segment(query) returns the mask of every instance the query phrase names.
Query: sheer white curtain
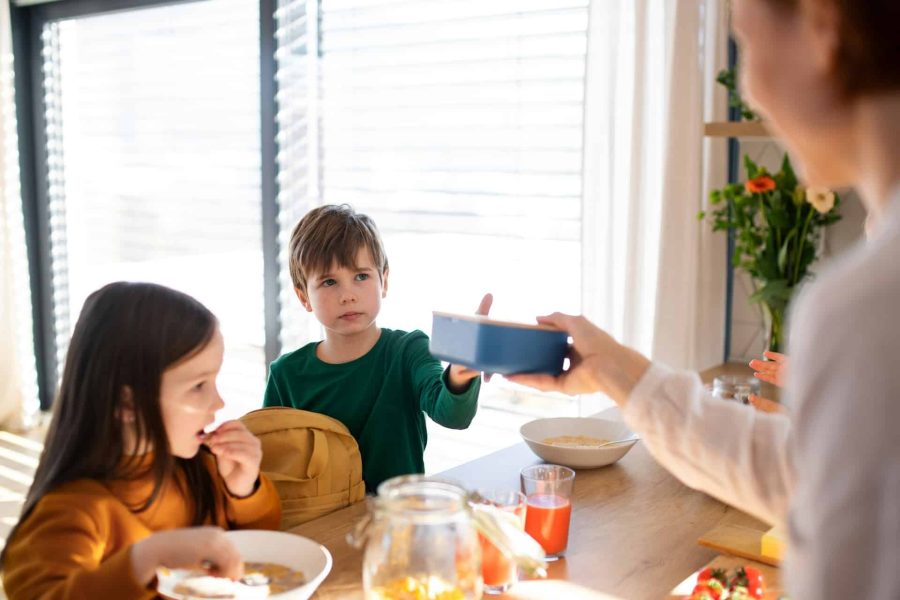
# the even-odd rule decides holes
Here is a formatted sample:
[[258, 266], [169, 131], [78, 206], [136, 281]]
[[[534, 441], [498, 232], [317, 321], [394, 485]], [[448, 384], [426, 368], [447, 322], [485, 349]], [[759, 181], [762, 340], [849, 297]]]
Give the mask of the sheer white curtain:
[[0, 428], [18, 430], [25, 428], [37, 411], [37, 398], [31, 337], [30, 292], [25, 255], [24, 229], [18, 182], [12, 68], [11, 35], [8, 2], [0, 2]]
[[673, 366], [699, 368], [722, 362], [724, 315], [724, 236], [712, 236], [696, 218], [703, 205], [709, 179], [720, 185], [724, 170], [725, 146], [709, 148], [702, 137], [705, 106], [725, 106], [712, 100], [715, 69], [724, 62], [725, 22], [722, 10], [714, 0], [602, 0], [591, 4], [586, 86], [583, 230], [583, 306], [585, 314], [625, 343]]

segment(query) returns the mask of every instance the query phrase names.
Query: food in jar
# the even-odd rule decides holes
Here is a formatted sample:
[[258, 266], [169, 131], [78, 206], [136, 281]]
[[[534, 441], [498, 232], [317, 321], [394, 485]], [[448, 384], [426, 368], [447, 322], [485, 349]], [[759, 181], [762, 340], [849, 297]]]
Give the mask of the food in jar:
[[439, 577], [431, 576], [412, 577], [408, 576], [396, 579], [383, 586], [377, 586], [372, 589], [372, 597], [377, 600], [465, 600], [465, 594], [461, 589], [448, 583]]

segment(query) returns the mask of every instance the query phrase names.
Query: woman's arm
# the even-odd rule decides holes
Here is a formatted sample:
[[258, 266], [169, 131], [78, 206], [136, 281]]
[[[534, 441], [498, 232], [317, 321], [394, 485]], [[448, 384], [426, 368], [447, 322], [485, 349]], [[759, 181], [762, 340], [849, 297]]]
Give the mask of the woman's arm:
[[772, 523], [784, 520], [793, 479], [788, 450], [790, 423], [785, 416], [760, 414], [751, 407], [712, 398], [695, 374], [674, 372], [660, 365], [653, 365], [641, 353], [620, 344], [586, 319], [558, 313], [538, 320], [568, 332], [573, 339], [570, 355], [571, 367], [560, 376], [538, 375], [521, 375], [508, 377], [513, 381], [544, 390], [554, 390], [572, 394], [603, 392], [620, 406], [629, 425], [641, 435], [654, 457], [688, 485], [704, 491]]

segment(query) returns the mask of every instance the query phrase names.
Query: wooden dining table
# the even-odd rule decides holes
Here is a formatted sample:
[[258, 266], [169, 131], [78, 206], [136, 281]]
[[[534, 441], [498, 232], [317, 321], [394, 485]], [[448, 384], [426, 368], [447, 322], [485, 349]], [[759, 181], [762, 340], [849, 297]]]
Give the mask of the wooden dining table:
[[[602, 468], [577, 470], [573, 496], [573, 510], [566, 558], [550, 563], [547, 581], [522, 581], [500, 597], [521, 600], [541, 597], [556, 600], [583, 598], [667, 599], [673, 588], [698, 569], [718, 556], [717, 551], [697, 545], [697, 540], [713, 527], [729, 524], [765, 529], [764, 523], [703, 493], [687, 488], [652, 458], [643, 443], [638, 442], [619, 462]], [[332, 571], [317, 591], [316, 599], [362, 598], [362, 552], [349, 545], [345, 536], [368, 510], [364, 501], [299, 526], [290, 531], [312, 539], [327, 547], [334, 559]], [[469, 489], [520, 489], [519, 474], [523, 467], [542, 462], [523, 442], [441, 473], [439, 477], [456, 479]], [[618, 409], [613, 408], [597, 416], [619, 419]]]

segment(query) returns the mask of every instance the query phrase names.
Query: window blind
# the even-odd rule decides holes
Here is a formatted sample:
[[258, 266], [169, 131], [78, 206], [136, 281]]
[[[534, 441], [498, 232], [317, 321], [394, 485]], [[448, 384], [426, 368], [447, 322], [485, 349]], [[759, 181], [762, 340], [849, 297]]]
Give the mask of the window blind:
[[226, 358], [219, 384], [230, 413], [239, 414], [260, 404], [265, 379], [260, 170], [259, 39], [258, 3], [241, 0], [209, 0], [108, 13], [48, 22], [43, 31], [43, 68], [53, 284], [56, 329], [60, 369], [70, 333], [86, 295], [114, 280], [154, 281], [187, 292], [202, 301], [219, 317], [226, 343]]
[[[482, 291], [491, 285], [501, 307], [515, 295], [520, 317], [531, 318], [541, 307], [579, 309], [583, 100], [588, 0], [459, 0], [455, 1], [323, 0], [283, 3], [279, 29], [295, 33], [290, 42], [279, 38], [280, 125], [282, 202], [285, 232], [309, 207], [323, 203], [349, 203], [374, 217], [383, 234], [392, 266], [396, 292], [384, 307], [387, 322], [430, 330], [430, 309], [474, 310]], [[549, 287], [524, 284], [539, 273], [555, 272], [568, 279], [565, 298]], [[441, 278], [439, 270], [461, 264], [472, 268], [489, 263], [490, 277]], [[284, 306], [286, 328], [299, 309], [295, 299]], [[297, 86], [287, 95], [285, 82]], [[310, 110], [300, 115], [298, 105]]]

